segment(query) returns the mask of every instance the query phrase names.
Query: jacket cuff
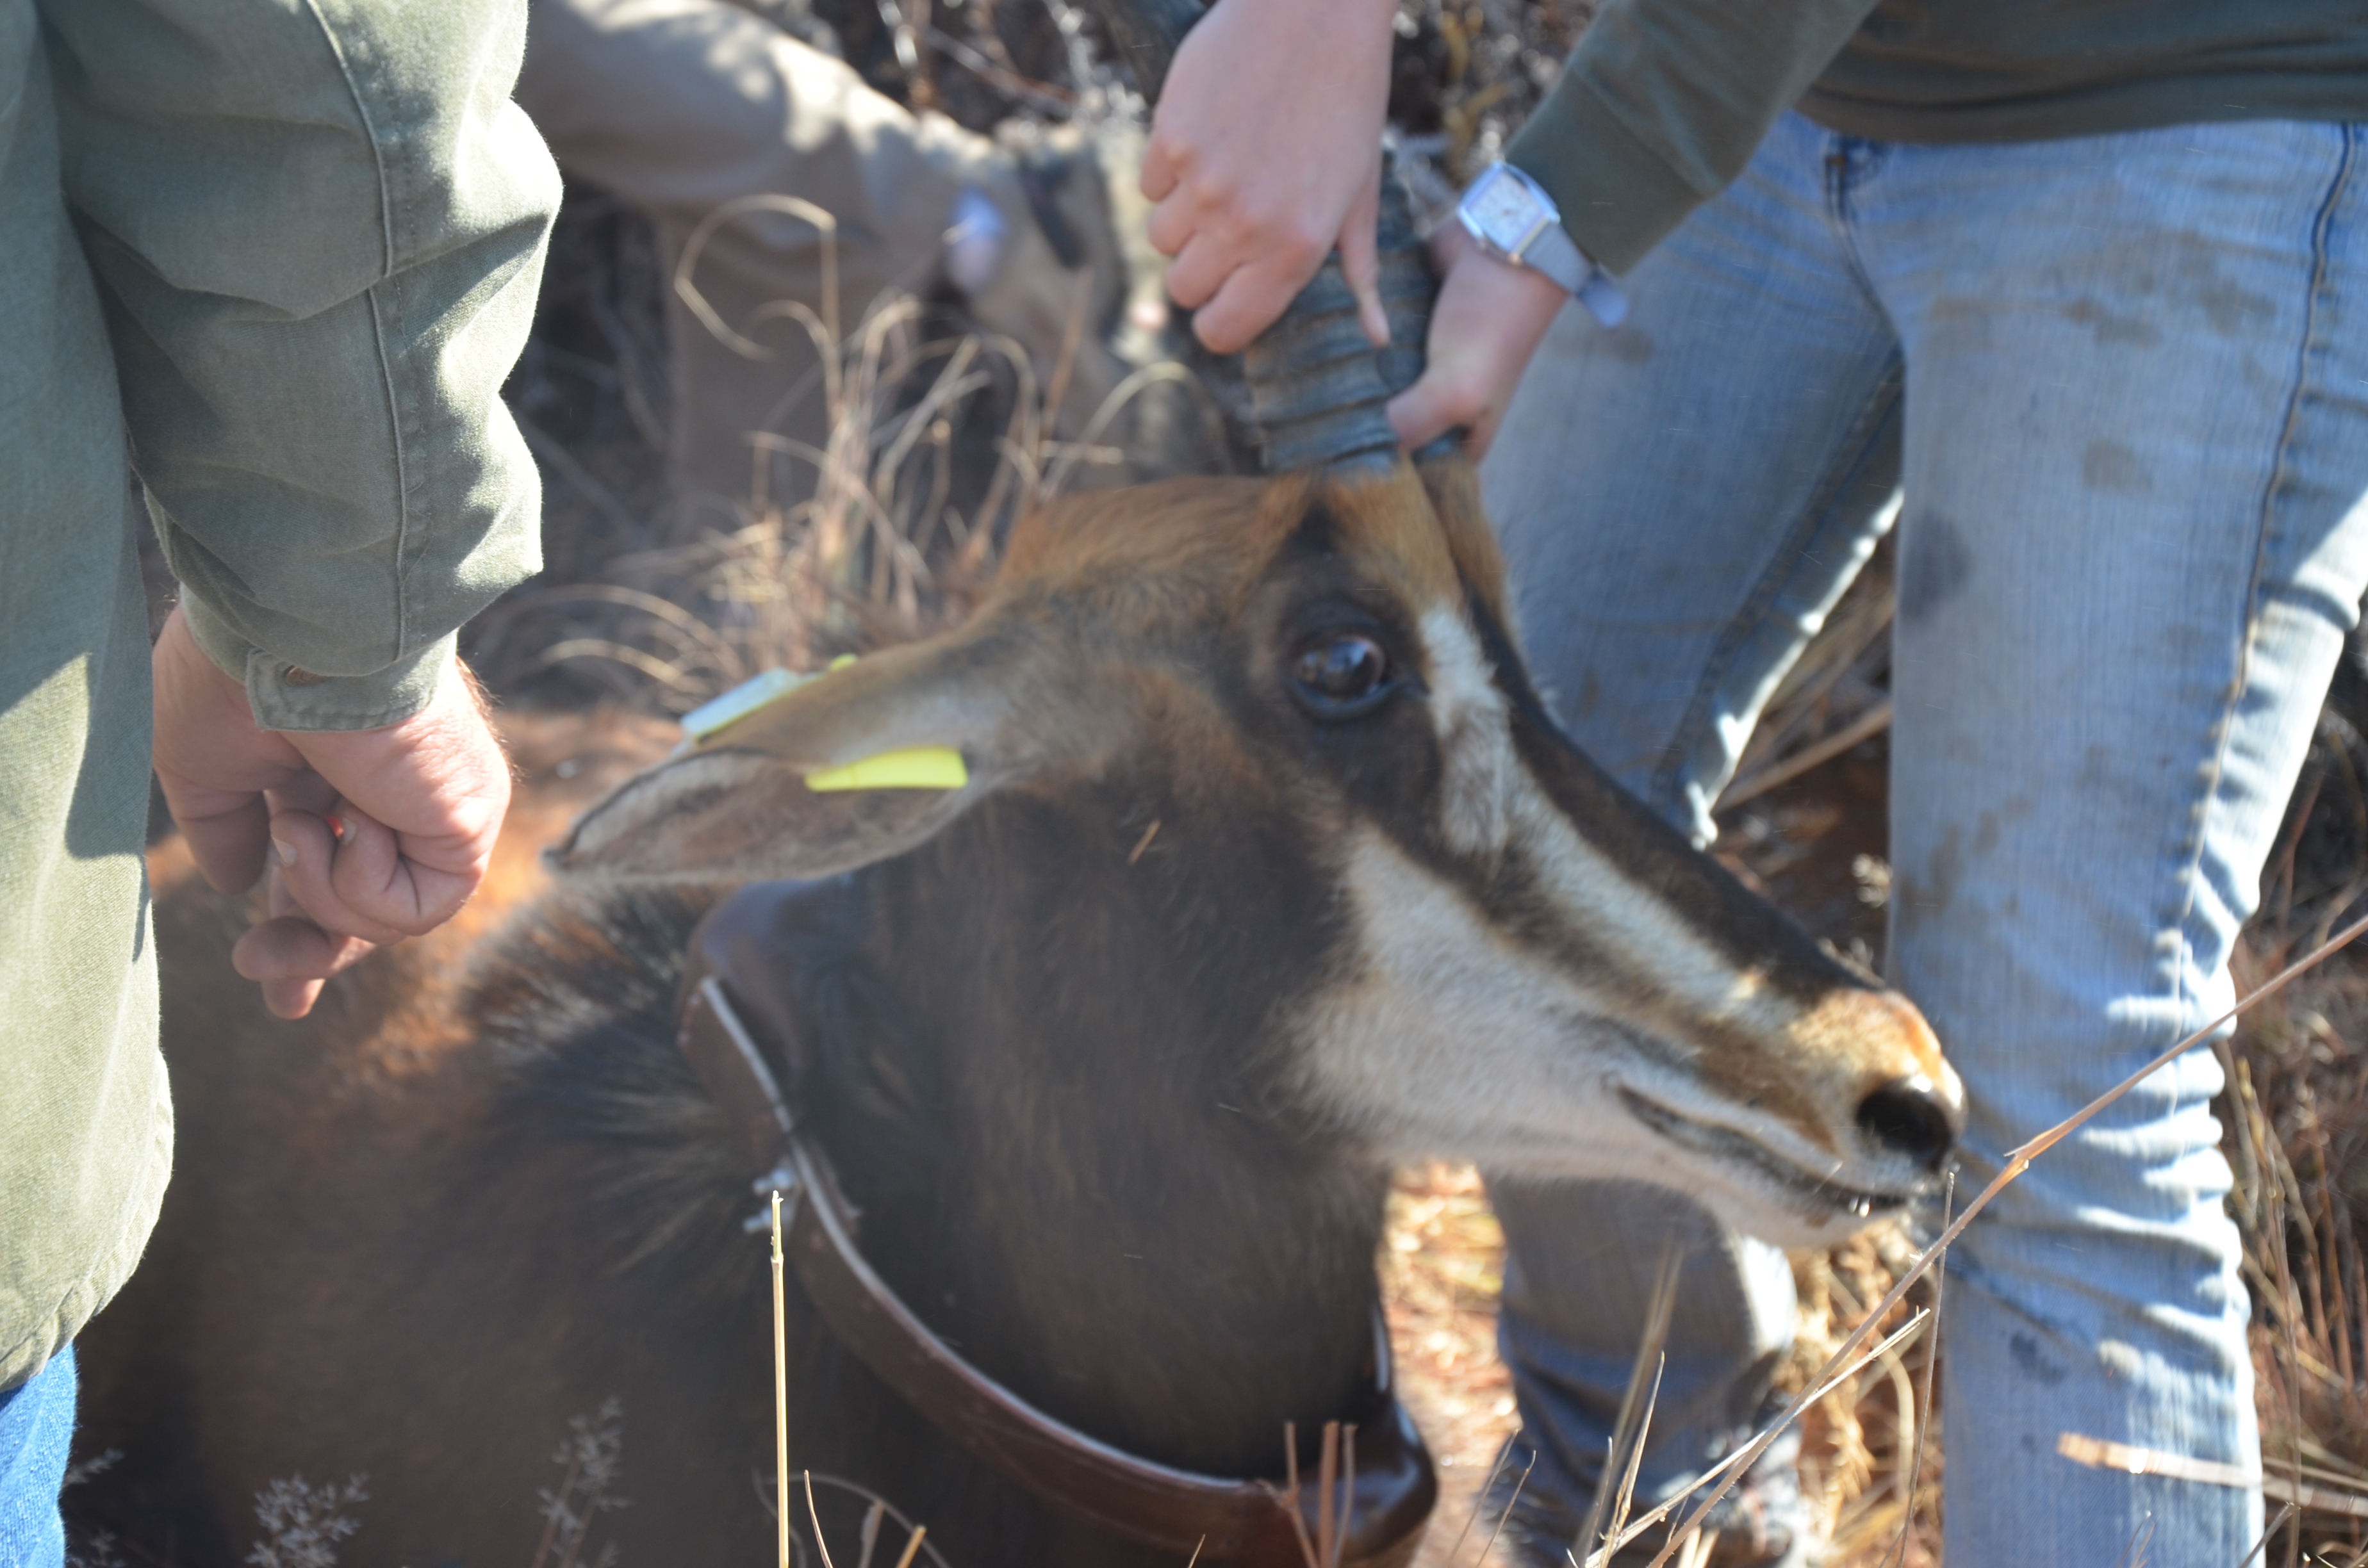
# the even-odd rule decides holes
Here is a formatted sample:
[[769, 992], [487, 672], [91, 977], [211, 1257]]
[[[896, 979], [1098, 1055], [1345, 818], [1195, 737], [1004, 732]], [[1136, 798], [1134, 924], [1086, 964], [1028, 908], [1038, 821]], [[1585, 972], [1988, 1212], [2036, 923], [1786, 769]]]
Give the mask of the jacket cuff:
[[245, 686], [256, 724], [270, 731], [336, 732], [381, 729], [412, 717], [430, 704], [453, 660], [458, 633], [448, 635], [377, 671], [360, 676], [324, 676], [301, 668], [253, 645], [184, 585], [179, 601], [184, 618], [199, 649], [223, 672]]
[[1697, 192], [1650, 144], [1633, 131], [1580, 70], [1570, 70], [1535, 110], [1506, 151], [1505, 160], [1538, 180], [1556, 203], [1565, 230], [1589, 257], [1612, 274], [1626, 273], [1713, 192]]

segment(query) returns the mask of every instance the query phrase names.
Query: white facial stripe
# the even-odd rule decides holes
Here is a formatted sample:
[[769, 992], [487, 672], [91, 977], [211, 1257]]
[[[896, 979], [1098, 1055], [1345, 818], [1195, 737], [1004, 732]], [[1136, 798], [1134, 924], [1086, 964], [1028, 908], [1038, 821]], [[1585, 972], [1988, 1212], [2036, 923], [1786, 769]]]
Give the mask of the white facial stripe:
[[1491, 859], [1503, 849], [1508, 835], [1507, 800], [1517, 767], [1510, 737], [1508, 710], [1487, 661], [1461, 610], [1441, 607], [1426, 613], [1420, 627], [1429, 662], [1430, 707], [1443, 762], [1442, 831], [1447, 843], [1459, 853]]
[[1796, 1019], [1801, 1008], [1770, 986], [1762, 968], [1738, 965], [1665, 899], [1635, 883], [1577, 831], [1524, 770], [1517, 778], [1509, 804], [1512, 837], [1549, 905], [1611, 964], [1663, 996], [1673, 1013], [1770, 1037]]
[[1444, 775], [1442, 831], [1450, 846], [1462, 853], [1491, 858], [1516, 838], [1554, 907], [1600, 950], [1668, 995], [1677, 1011], [1709, 1020], [1772, 1029], [1790, 1020], [1795, 1009], [1769, 994], [1760, 971], [1737, 968], [1665, 901], [1637, 886], [1577, 833], [1520, 766], [1511, 739], [1509, 709], [1468, 622], [1460, 609], [1438, 606], [1424, 616], [1420, 626], [1430, 665], [1431, 709], [1441, 751]]
[[[1569, 1051], [1555, 1057], [1525, 1050], [1525, 1042], [1563, 1037], [1610, 1009], [1608, 1002], [1496, 932], [1458, 890], [1432, 877], [1378, 835], [1360, 833], [1349, 857], [1346, 891], [1360, 938], [1360, 962], [1351, 975], [1324, 992], [1299, 1026], [1310, 1048], [1303, 1058], [1308, 1088], [1350, 1130], [1380, 1145], [1394, 1159], [1440, 1153], [1440, 1136], [1499, 1156], [1533, 1142], [1540, 1153], [1568, 1142], [1567, 1129], [1535, 1128], [1543, 1103], [1552, 1102], [1624, 1120], [1602, 1076], [1611, 1062]], [[1554, 1081], [1551, 1093], [1539, 1093], [1541, 1079]]]
[[1752, 1108], [1707, 1095], [1704, 1082], [1645, 1059], [1624, 1039], [1618, 1002], [1498, 932], [1459, 889], [1429, 874], [1378, 833], [1361, 833], [1350, 848], [1345, 887], [1360, 949], [1352, 971], [1321, 991], [1293, 1025], [1302, 1043], [1301, 1088], [1312, 1103], [1389, 1164], [1450, 1154], [1495, 1171], [1545, 1179], [1649, 1179], [1693, 1192], [1731, 1222], [1774, 1239], [1795, 1241], [1844, 1234], [1856, 1221], [1816, 1210], [1748, 1165], [1682, 1147], [1644, 1126], [1619, 1098], [1623, 1083], [1685, 1116], [1741, 1130], [1766, 1147], [1793, 1150], [1800, 1142]]

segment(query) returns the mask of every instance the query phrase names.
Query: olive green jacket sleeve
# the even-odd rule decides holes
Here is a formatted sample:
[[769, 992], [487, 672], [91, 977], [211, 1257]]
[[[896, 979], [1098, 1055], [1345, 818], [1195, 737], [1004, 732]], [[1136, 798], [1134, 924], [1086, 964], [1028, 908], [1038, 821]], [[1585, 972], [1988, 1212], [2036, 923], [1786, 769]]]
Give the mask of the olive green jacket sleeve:
[[508, 99], [522, 54], [526, 9], [518, 0], [53, 0], [41, 7], [58, 102], [61, 185], [102, 296], [135, 467], [200, 647], [246, 685], [259, 722], [285, 730], [359, 729], [393, 723], [426, 705], [461, 622], [538, 567], [539, 491], [534, 465], [497, 393], [528, 334], [559, 177], [534, 129]]
[[1720, 192], [1742, 171], [1771, 124], [1801, 97], [1874, 8], [1875, 0], [1609, 0], [1583, 36], [1557, 85], [1508, 147], [1507, 159], [1538, 179], [1554, 198], [1566, 228], [1587, 254], [1615, 274], [1628, 270], [1696, 207]]

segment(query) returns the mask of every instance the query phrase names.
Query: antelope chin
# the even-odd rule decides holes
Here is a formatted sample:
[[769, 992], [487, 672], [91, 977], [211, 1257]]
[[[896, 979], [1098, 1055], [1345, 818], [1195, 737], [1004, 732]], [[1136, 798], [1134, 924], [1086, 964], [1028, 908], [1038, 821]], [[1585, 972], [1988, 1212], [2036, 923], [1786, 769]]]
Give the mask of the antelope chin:
[[1901, 1214], [1935, 1189], [1935, 1178], [1919, 1176], [1902, 1185], [1859, 1185], [1846, 1179], [1842, 1165], [1820, 1174], [1741, 1130], [1689, 1117], [1622, 1084], [1615, 1091], [1625, 1110], [1654, 1135], [1713, 1167], [1711, 1175], [1718, 1188], [1700, 1194], [1703, 1202], [1728, 1223], [1781, 1246], [1796, 1247], [1828, 1244], [1871, 1224]]

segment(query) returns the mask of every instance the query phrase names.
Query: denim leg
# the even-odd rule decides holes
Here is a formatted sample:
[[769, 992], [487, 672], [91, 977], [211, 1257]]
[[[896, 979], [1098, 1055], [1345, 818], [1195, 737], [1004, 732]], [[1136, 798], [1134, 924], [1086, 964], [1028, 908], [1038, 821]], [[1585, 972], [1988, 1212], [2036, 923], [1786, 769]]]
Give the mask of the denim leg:
[[[1971, 1119], [1962, 1193], [1995, 1173], [2006, 1150], [2058, 1120], [2234, 1001], [2226, 965], [2368, 573], [2368, 255], [2356, 129], [2261, 121], [2013, 147], [1867, 149], [1848, 199], [1861, 257], [1904, 344], [1907, 391], [1893, 746], [1893, 976], [1928, 1015], [1966, 1083]], [[2222, 1085], [2214, 1058], [2200, 1051], [2150, 1080], [2009, 1187], [1953, 1252], [1944, 1329], [1947, 1559], [1952, 1568], [2111, 1563], [2146, 1533], [2146, 1561], [2169, 1568], [2228, 1568], [2248, 1551], [2262, 1524], [2259, 1491], [2084, 1469], [2056, 1454], [2065, 1432], [2249, 1467], [2259, 1462], [2237, 1233], [2221, 1203], [2231, 1184], [2208, 1101]]]
[[69, 1346], [51, 1358], [43, 1370], [17, 1387], [0, 1393], [0, 1568], [61, 1568], [64, 1559], [64, 1539], [58, 1504], [74, 1424], [76, 1378], [73, 1349]]
[[[1611, 334], [1577, 308], [1565, 311], [1531, 366], [1483, 472], [1488, 507], [1506, 546], [1521, 635], [1535, 676], [1577, 742], [1668, 817], [1706, 842], [1711, 808], [1763, 702], [1876, 544], [1897, 475], [1900, 382], [1896, 343], [1831, 222], [1821, 134], [1796, 119], [1780, 127], [1741, 183], [1695, 216], [1626, 280], [1632, 313]], [[1501, 1335], [1528, 1444], [1540, 1455], [1522, 1504], [1538, 1531], [1577, 1531], [1600, 1472], [1665, 1244], [1675, 1241], [1685, 1257], [1665, 1381], [1639, 1493], [1655, 1497], [1699, 1471], [1707, 1454], [1751, 1417], [1794, 1326], [1791, 1274], [1781, 1252], [1728, 1232], [1691, 1202], [1651, 1188], [1490, 1181], [1509, 1248]]]

